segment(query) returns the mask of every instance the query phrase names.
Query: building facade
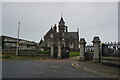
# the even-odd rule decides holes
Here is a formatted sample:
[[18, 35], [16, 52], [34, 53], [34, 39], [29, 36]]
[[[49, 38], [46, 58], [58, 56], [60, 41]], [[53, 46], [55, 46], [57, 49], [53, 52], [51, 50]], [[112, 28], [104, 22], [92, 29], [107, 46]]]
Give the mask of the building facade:
[[[62, 47], [66, 47], [70, 49], [68, 50], [74, 51], [78, 51], [79, 49], [79, 31], [78, 30], [75, 32], [69, 32], [68, 30], [68, 26], [65, 25], [65, 20], [64, 22], [62, 15], [61, 18], [59, 22], [59, 24], [57, 27], [55, 23], [54, 27], [51, 27], [49, 31], [44, 35], [44, 42], [42, 39], [39, 44], [41, 47], [46, 47], [50, 48], [52, 44], [53, 46], [53, 43], [56, 47], [60, 41], [62, 43]], [[58, 27], [58, 32], [57, 30]]]
[[[2, 42], [1, 40], [2, 46], [2, 50], [16, 50], [17, 44], [18, 39], [16, 38], [11, 37], [7, 36], [2, 36], [4, 35], [1, 36]], [[21, 39], [19, 39], [19, 50], [35, 50], [37, 45], [38, 44], [32, 41], [25, 40]]]

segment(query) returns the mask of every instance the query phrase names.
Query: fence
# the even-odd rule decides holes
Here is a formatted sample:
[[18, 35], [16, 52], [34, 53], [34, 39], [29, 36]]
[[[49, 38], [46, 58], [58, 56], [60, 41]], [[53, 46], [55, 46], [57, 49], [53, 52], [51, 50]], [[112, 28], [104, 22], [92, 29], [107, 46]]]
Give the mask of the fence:
[[120, 65], [119, 62], [120, 64], [120, 42], [116, 43], [103, 43], [101, 47], [101, 63], [113, 64], [112, 65], [114, 64], [115, 65]]
[[120, 57], [120, 43], [119, 42], [117, 43], [110, 43], [112, 44], [108, 43], [103, 43], [101, 47], [102, 55], [102, 57]]

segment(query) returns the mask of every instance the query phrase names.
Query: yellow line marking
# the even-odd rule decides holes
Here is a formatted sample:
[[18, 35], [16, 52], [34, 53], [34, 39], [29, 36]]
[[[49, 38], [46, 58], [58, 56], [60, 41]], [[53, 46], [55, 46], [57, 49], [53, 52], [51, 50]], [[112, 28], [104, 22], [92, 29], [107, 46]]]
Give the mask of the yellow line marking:
[[108, 78], [112, 78], [117, 79], [114, 77], [106, 76], [106, 75], [98, 73], [99, 72], [93, 72], [95, 71], [85, 69], [77, 66], [76, 65], [75, 66], [73, 62], [71, 65], [79, 69], [89, 72], [91, 72], [100, 76], [103, 76]]

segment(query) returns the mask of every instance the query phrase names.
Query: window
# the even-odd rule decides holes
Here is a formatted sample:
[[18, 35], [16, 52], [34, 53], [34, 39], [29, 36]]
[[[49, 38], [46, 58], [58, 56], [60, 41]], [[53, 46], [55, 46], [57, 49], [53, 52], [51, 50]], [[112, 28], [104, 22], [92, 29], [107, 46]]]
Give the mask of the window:
[[5, 43], [5, 46], [9, 46], [9, 43]]
[[53, 34], [50, 34], [50, 37], [53, 38]]
[[63, 35], [64, 37], [64, 33], [63, 31]]
[[70, 48], [74, 48], [74, 43], [70, 43]]

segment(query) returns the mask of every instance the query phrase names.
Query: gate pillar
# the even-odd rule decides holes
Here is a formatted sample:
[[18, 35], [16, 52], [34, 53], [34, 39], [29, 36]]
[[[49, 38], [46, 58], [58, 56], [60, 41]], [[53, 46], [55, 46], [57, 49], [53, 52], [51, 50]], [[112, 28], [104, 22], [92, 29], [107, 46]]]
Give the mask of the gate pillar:
[[59, 42], [58, 45], [58, 51], [57, 58], [60, 59], [62, 58], [62, 54], [61, 47], [61, 42]]
[[54, 58], [54, 45], [52, 43], [51, 48], [51, 55], [50, 53], [51, 58]]
[[84, 38], [81, 38], [79, 44], [80, 42], [80, 60], [85, 60], [85, 45], [86, 43]]
[[94, 37], [92, 42], [93, 42], [94, 49], [93, 62], [100, 62], [100, 42], [101, 42], [98, 36], [96, 36]]

